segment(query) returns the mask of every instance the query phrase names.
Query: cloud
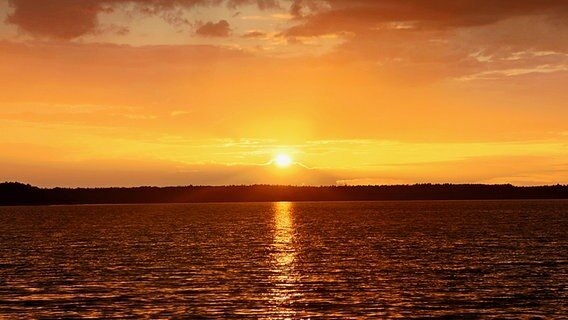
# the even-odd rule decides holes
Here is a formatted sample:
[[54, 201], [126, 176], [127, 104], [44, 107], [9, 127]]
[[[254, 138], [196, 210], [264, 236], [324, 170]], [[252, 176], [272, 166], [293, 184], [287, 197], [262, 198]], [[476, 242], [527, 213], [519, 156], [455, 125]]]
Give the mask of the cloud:
[[[121, 26], [105, 24], [100, 14], [127, 10], [129, 14], [155, 15], [178, 27], [177, 32], [189, 26], [188, 9], [199, 7], [214, 9], [222, 7], [235, 11], [239, 6], [254, 5], [261, 9], [278, 8], [278, 10], [241, 16], [235, 20], [213, 20], [197, 26], [195, 34], [211, 39], [197, 41], [212, 41], [247, 27], [249, 32], [239, 33], [240, 39], [235, 39], [235, 45], [246, 50], [274, 56], [285, 53], [301, 56], [314, 55], [327, 55], [339, 61], [367, 63], [367, 68], [374, 73], [401, 83], [429, 83], [442, 79], [486, 79], [485, 75], [493, 76], [503, 70], [536, 70], [542, 66], [550, 66], [555, 69], [566, 64], [564, 53], [568, 53], [568, 42], [562, 40], [568, 36], [568, 1], [562, 0], [361, 0], [298, 0], [294, 1], [258, 0], [54, 0], [46, 1], [24, 0], [8, 0], [12, 8], [8, 14], [7, 22], [17, 26], [23, 31], [40, 38], [68, 40], [94, 33], [96, 42], [108, 41], [108, 35], [121, 36], [119, 42], [137, 38], [136, 25]], [[549, 57], [518, 55], [523, 52], [554, 52]], [[173, 41], [167, 37], [176, 38], [170, 34], [164, 34], [164, 41]], [[262, 47], [254, 47], [259, 40], [265, 40]], [[545, 74], [541, 72], [530, 72], [532, 76]], [[559, 73], [567, 72], [560, 68]]]
[[410, 184], [414, 183], [410, 180], [399, 179], [393, 178], [355, 178], [357, 179], [352, 179], [340, 180], [336, 181], [336, 185], [353, 185], [357, 186], [366, 185], [389, 185]]
[[345, 0], [308, 1], [296, 0], [290, 10], [302, 23], [289, 29], [286, 33], [291, 36], [315, 36], [329, 33], [346, 32], [362, 32], [376, 28], [389, 23], [411, 23], [415, 30], [432, 29], [440, 29], [457, 27], [485, 25], [513, 17], [532, 15], [546, 15], [557, 18], [568, 18], [568, 2], [561, 0], [504, 0], [500, 1], [488, 0], [432, 0], [428, 1], [418, 0], [361, 0], [357, 1]]
[[39, 37], [63, 40], [70, 40], [96, 31], [99, 25], [98, 14], [105, 12], [113, 12], [120, 4], [133, 4], [139, 12], [152, 15], [162, 15], [167, 21], [174, 22], [180, 20], [171, 16], [182, 14], [174, 9], [185, 8], [192, 8], [198, 6], [207, 6], [224, 5], [230, 8], [234, 8], [245, 5], [255, 4], [262, 10], [280, 6], [276, 0], [80, 0], [47, 0], [43, 1], [29, 0], [9, 0], [13, 11], [7, 18], [7, 22], [16, 25], [23, 31], [35, 36]]
[[251, 38], [253, 39], [264, 38], [268, 35], [264, 32], [260, 31], [250, 31], [242, 35], [243, 38]]
[[7, 22], [18, 25], [23, 30], [35, 35], [59, 39], [71, 39], [94, 30], [98, 24], [97, 19], [97, 14], [103, 10], [101, 1], [89, 0], [82, 1], [68, 0], [37, 1], [33, 0], [12, 0], [11, 3], [15, 9], [13, 13], [8, 16]]
[[385, 168], [381, 171], [359, 171], [336, 172], [336, 176], [345, 177], [336, 181], [337, 185], [374, 185], [397, 184], [432, 183], [482, 183], [493, 184], [512, 183], [518, 185], [550, 185], [559, 183], [564, 184], [568, 182], [568, 167], [564, 155], [530, 155], [516, 155], [480, 156], [448, 161], [438, 161], [427, 163], [421, 163], [407, 164]]
[[192, 113], [192, 111], [188, 110], [175, 110], [170, 113], [170, 115], [173, 117], [184, 116], [188, 115]]
[[[477, 1], [461, 0], [457, 1], [441, 0], [424, 1], [416, 0], [331, 0], [319, 2], [319, 6], [313, 5], [314, 1], [297, 1], [291, 13], [295, 15], [294, 24], [279, 33], [293, 42], [298, 39], [316, 39], [325, 35], [335, 35], [343, 40], [329, 56], [344, 62], [365, 62], [377, 73], [401, 83], [431, 83], [444, 79], [485, 79], [476, 75], [494, 75], [506, 70], [523, 72], [531, 76], [549, 76], [555, 73], [565, 73], [566, 57], [568, 42], [559, 40], [568, 37], [568, 2], [559, 0]], [[545, 57], [534, 52], [549, 52]], [[531, 72], [544, 69], [556, 72]]]
[[370, 1], [364, 0], [351, 2], [339, 0], [326, 2], [327, 6], [302, 9], [302, 14], [296, 15], [296, 25], [285, 30], [282, 35], [291, 39], [315, 39], [324, 35], [337, 35], [345, 40], [330, 54], [341, 61], [352, 61], [365, 62], [377, 73], [401, 83], [412, 83], [419, 84], [432, 83], [446, 79], [483, 81], [498, 78], [527, 78], [560, 76], [568, 73], [565, 67], [568, 62], [568, 42], [559, 40], [568, 38], [568, 2], [564, 1], [450, 1], [436, 0], [427, 2], [408, 0], [398, 1], [384, 0]]
[[212, 22], [208, 22], [204, 24], [197, 28], [196, 33], [198, 35], [208, 37], [228, 37], [231, 31], [229, 23], [225, 20], [221, 20], [216, 23]]
[[496, 79], [502, 77], [511, 77], [527, 75], [536, 74], [543, 74], [568, 71], [568, 65], [540, 65], [535, 67], [529, 68], [506, 69], [504, 70], [496, 70], [481, 72], [476, 74], [465, 76], [458, 79], [463, 81]]
[[[94, 158], [79, 160], [68, 159], [73, 153], [69, 149], [58, 146], [42, 146], [36, 142], [28, 144], [3, 144], [4, 147], [16, 151], [8, 153], [9, 157], [0, 159], [0, 175], [4, 180], [20, 181], [46, 187], [61, 186], [75, 187], [79, 186], [100, 187], [104, 186], [175, 185], [238, 185], [242, 184], [323, 185], [359, 185], [433, 183], [511, 183], [519, 185], [568, 184], [568, 164], [564, 155], [532, 155], [475, 157], [458, 160], [409, 164], [374, 170], [307, 169], [300, 166], [295, 166], [285, 169], [279, 169], [273, 166], [240, 164], [234, 165], [226, 165], [209, 163], [199, 164], [188, 164], [180, 162], [147, 158], [129, 159], [107, 158]], [[37, 163], [29, 160], [38, 158], [42, 160]]]
[[[33, 164], [25, 162], [2, 159], [0, 163], [0, 175], [7, 181], [21, 181], [44, 187], [64, 186], [69, 187], [139, 186], [144, 185], [164, 186], [179, 185], [240, 185], [263, 184], [294, 185], [334, 185], [337, 177], [328, 172], [306, 169], [301, 167], [278, 169], [273, 166], [202, 164], [188, 165], [171, 161], [125, 160], [99, 159], [71, 162], [48, 159], [39, 164]], [[26, 146], [34, 148], [37, 146]]]

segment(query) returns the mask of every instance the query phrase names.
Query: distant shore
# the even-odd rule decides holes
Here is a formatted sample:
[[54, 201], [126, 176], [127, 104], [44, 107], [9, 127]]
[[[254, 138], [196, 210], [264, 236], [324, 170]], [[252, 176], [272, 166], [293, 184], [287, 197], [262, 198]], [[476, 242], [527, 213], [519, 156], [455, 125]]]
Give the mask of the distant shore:
[[393, 200], [478, 200], [523, 199], [568, 199], [568, 185], [538, 186], [528, 186], [468, 184], [429, 184], [373, 186], [295, 186], [258, 185], [242, 186], [199, 186], [108, 188], [41, 188], [16, 182], [0, 183], [0, 205], [6, 206], [15, 205], [91, 204], [173, 203], [222, 202], [261, 202], [284, 201], [370, 201]]

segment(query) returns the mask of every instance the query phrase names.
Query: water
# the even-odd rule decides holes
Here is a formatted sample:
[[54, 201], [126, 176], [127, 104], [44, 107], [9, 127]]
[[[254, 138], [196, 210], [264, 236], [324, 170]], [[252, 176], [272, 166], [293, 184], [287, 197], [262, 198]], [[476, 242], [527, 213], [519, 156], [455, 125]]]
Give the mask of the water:
[[0, 207], [0, 318], [239, 318], [291, 319], [300, 318], [403, 318], [438, 317], [521, 319], [558, 318], [568, 317], [568, 201], [438, 201], [420, 202], [269, 203], [91, 206]]

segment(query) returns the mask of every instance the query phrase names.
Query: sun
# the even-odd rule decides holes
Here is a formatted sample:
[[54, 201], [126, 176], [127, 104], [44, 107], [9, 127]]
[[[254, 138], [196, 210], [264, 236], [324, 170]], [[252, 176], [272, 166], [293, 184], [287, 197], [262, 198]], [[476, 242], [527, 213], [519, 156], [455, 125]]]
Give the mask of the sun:
[[290, 156], [286, 154], [278, 154], [274, 159], [274, 163], [278, 166], [283, 168], [288, 167], [292, 164], [292, 160]]

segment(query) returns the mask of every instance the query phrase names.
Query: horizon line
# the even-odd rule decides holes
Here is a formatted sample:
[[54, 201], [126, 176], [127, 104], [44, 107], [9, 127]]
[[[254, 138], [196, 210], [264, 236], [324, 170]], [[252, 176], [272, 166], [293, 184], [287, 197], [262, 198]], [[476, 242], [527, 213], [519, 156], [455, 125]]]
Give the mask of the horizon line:
[[423, 182], [400, 184], [345, 184], [311, 185], [303, 184], [299, 185], [289, 184], [272, 184], [264, 183], [242, 184], [198, 184], [176, 185], [147, 185], [125, 186], [113, 185], [115, 186], [42, 186], [20, 181], [2, 181], [0, 185], [5, 184], [16, 184], [34, 187], [41, 189], [103, 189], [118, 188], [122, 189], [135, 188], [173, 188], [196, 187], [255, 187], [259, 186], [270, 187], [310, 188], [352, 187], [382, 187], [423, 186], [427, 185], [436, 186], [509, 186], [519, 188], [530, 188], [564, 186], [568, 186], [568, 184], [556, 183], [537, 185], [517, 185], [510, 183], [458, 183], [442, 182], [438, 183], [432, 182]]

